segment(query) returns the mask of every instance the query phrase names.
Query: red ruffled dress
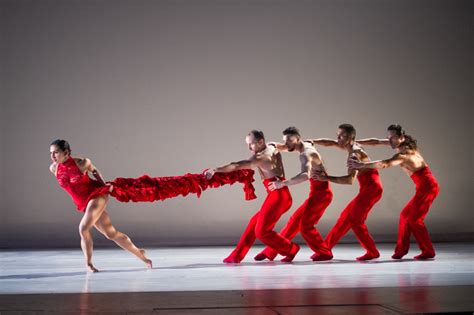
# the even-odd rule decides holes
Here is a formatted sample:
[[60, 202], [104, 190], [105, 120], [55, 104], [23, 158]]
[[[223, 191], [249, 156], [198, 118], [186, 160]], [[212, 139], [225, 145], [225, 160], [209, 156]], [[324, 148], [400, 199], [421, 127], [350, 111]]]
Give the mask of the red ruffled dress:
[[101, 195], [109, 193], [109, 187], [101, 184], [97, 181], [90, 178], [87, 173], [82, 173], [73, 158], [69, 157], [66, 161], [57, 165], [56, 177], [60, 186], [69, 193], [76, 206], [78, 211], [85, 212], [88, 202], [92, 199]]

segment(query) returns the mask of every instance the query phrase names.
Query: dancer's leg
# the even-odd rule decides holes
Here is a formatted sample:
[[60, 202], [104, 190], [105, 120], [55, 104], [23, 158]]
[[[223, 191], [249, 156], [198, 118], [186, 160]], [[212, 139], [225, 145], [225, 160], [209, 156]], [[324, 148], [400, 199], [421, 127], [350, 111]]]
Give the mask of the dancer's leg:
[[104, 195], [90, 200], [85, 211], [85, 213], [79, 224], [79, 233], [81, 237], [81, 247], [85, 257], [87, 267], [89, 271], [94, 272], [98, 272], [98, 269], [95, 268], [92, 263], [93, 241], [90, 231], [105, 209], [108, 199], [108, 195]]
[[255, 241], [256, 240], [255, 229], [260, 213], [259, 210], [250, 220], [238, 243], [236, 247], [229, 256], [224, 259], [223, 262], [228, 263], [240, 263], [244, 258], [248, 252], [250, 248]]
[[439, 189], [437, 184], [432, 186], [423, 187], [416, 193], [413, 204], [413, 210], [408, 217], [408, 223], [417, 242], [421, 251], [420, 255], [415, 256], [415, 259], [429, 259], [435, 257], [435, 251], [429, 235], [429, 233], [424, 223], [424, 220], [428, 212], [431, 205], [438, 194]]
[[[306, 200], [294, 213], [290, 218], [288, 222], [280, 232], [280, 236], [281, 235], [289, 240], [292, 240], [300, 230], [300, 226], [301, 218], [306, 207], [308, 200]], [[273, 261], [278, 254], [276, 250], [271, 247], [267, 246], [264, 250], [254, 257], [255, 260], [260, 261], [266, 259]]]
[[341, 213], [336, 223], [329, 232], [325, 239], [326, 244], [331, 250], [338, 242], [349, 230], [351, 226], [349, 219], [349, 215], [355, 202], [354, 198], [346, 207]]
[[280, 254], [286, 256], [283, 261], [289, 262], [293, 259], [299, 249], [299, 246], [273, 230], [274, 227], [280, 218], [291, 206], [292, 199], [288, 189], [286, 187], [281, 189], [270, 192], [261, 209], [255, 228], [256, 237], [260, 239], [265, 244], [275, 249]]
[[116, 230], [112, 224], [109, 215], [105, 209], [102, 214], [96, 222], [95, 226], [104, 236], [110, 240], [114, 241], [117, 245], [133, 254], [146, 263], [148, 268], [152, 268], [152, 261], [145, 256], [145, 251], [136, 247], [129, 237], [125, 234], [121, 232]]
[[331, 251], [315, 226], [319, 221], [325, 210], [332, 200], [332, 192], [329, 190], [324, 190], [322, 191], [318, 191], [309, 198], [300, 224], [301, 228], [301, 233], [307, 244], [316, 253], [310, 258], [316, 261], [330, 260], [333, 256]]
[[379, 251], [377, 249], [375, 242], [369, 232], [367, 226], [365, 222], [369, 213], [373, 206], [381, 197], [371, 194], [359, 194], [356, 202], [355, 202], [349, 217], [352, 230], [353, 230], [356, 237], [361, 245], [366, 251], [365, 255], [355, 258], [358, 260], [368, 260], [380, 257]]
[[398, 236], [395, 250], [392, 256], [393, 259], [400, 259], [408, 253], [410, 245], [410, 237], [411, 231], [410, 226], [408, 223], [408, 218], [413, 210], [414, 196], [403, 209], [400, 214], [398, 232]]

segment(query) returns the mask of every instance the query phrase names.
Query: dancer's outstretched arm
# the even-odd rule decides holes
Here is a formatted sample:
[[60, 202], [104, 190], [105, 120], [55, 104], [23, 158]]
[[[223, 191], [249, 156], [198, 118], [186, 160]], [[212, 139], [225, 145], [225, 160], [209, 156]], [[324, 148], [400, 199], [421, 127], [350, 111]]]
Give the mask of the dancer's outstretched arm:
[[337, 140], [326, 138], [320, 138], [316, 139], [312, 139], [310, 140], [313, 144], [314, 145], [319, 145], [329, 147], [339, 147]]
[[390, 145], [390, 143], [388, 139], [369, 138], [365, 138], [367, 139], [362, 139], [356, 140], [356, 142], [362, 145], [374, 146], [379, 145]]
[[313, 178], [320, 181], [329, 181], [337, 184], [341, 184], [352, 185], [354, 182], [356, 178], [358, 171], [355, 169], [348, 169], [348, 174], [344, 176], [333, 176], [318, 172], [313, 173], [312, 178]]
[[[272, 142], [270, 142], [266, 145], [273, 146], [280, 152], [288, 152], [288, 148], [286, 144], [284, 143]], [[303, 140], [303, 142], [307, 142], [312, 144], [313, 145], [314, 145], [313, 140]]]
[[218, 173], [227, 173], [239, 170], [246, 169], [253, 169], [259, 166], [260, 162], [261, 161], [257, 158], [250, 158], [252, 159], [237, 161], [239, 162], [232, 162], [230, 163], [214, 169], [210, 169], [206, 170], [204, 174], [208, 180], [209, 179], [213, 177], [212, 176], [217, 172]]
[[268, 142], [270, 143], [266, 143], [268, 144], [266, 145], [273, 146], [280, 152], [287, 152], [288, 150], [287, 146], [283, 143], [273, 142]]
[[399, 165], [404, 162], [405, 158], [406, 157], [402, 154], [398, 153], [392, 157], [388, 159], [368, 162], [362, 162], [355, 160], [349, 160], [347, 164], [350, 169], [381, 169]]
[[314, 158], [318, 158], [310, 154], [310, 156], [309, 157], [305, 156], [306, 160], [301, 166], [301, 172], [295, 176], [290, 179], [283, 181], [278, 180], [273, 182], [268, 186], [271, 191], [282, 188], [286, 186], [290, 186], [298, 184], [307, 181], [310, 177], [312, 166], [311, 159]]
[[[337, 184], [341, 184], [352, 185], [357, 177], [358, 170], [354, 168], [348, 168], [348, 174], [344, 176], [333, 176], [326, 174], [322, 172], [313, 172], [311, 178], [321, 181], [329, 181]], [[367, 155], [361, 150], [357, 150], [353, 152], [351, 160], [361, 160], [367, 158]]]

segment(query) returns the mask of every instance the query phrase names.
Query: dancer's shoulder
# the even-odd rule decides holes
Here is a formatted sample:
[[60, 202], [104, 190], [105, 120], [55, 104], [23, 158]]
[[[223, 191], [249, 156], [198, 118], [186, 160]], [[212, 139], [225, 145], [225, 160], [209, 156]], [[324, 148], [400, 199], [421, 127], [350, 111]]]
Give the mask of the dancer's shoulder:
[[56, 174], [57, 167], [57, 163], [55, 162], [53, 162], [49, 167], [50, 172], [54, 174]]
[[89, 158], [77, 157], [75, 158], [74, 159], [76, 164], [80, 169], [87, 170], [91, 170], [92, 166], [92, 163], [90, 159]]

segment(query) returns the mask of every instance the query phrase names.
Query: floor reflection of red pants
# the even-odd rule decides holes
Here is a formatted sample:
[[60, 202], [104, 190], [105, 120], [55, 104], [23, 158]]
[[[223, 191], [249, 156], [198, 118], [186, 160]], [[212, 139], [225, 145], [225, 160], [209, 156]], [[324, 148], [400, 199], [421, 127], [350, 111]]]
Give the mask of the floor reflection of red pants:
[[[331, 202], [333, 194], [328, 181], [323, 182], [310, 179], [310, 183], [311, 187], [309, 196], [301, 206], [296, 210], [280, 233], [280, 234], [288, 239], [292, 240], [300, 230], [303, 237], [308, 245], [316, 254], [324, 256], [332, 256], [331, 250], [328, 247], [319, 232], [315, 227], [324, 212]], [[262, 252], [268, 259], [272, 260], [277, 256], [278, 252], [274, 249], [270, 247], [266, 247]]]
[[352, 229], [362, 247], [364, 247], [369, 254], [374, 255], [378, 255], [379, 254], [374, 241], [369, 232], [365, 222], [369, 213], [372, 208], [381, 198], [383, 191], [378, 171], [374, 169], [370, 169], [358, 174], [357, 178], [359, 183], [360, 189], [358, 194], [346, 207], [342, 212], [335, 225], [330, 231], [326, 238], [326, 242], [331, 250], [345, 234], [351, 229]]
[[423, 221], [429, 210], [432, 203], [439, 193], [439, 185], [428, 167], [426, 167], [414, 173], [411, 177], [416, 186], [416, 191], [415, 195], [408, 203], [402, 211], [400, 215], [399, 231], [397, 243], [395, 251], [395, 255], [404, 255], [408, 252], [410, 244], [410, 235], [412, 232], [423, 254], [434, 255], [435, 252], [427, 229]]
[[270, 191], [268, 187], [270, 183], [276, 180], [276, 178], [271, 178], [263, 181], [268, 193], [266, 198], [260, 209], [250, 220], [235, 249], [228, 257], [238, 262], [244, 259], [250, 248], [257, 238], [261, 240], [264, 244], [273, 248], [280, 254], [286, 256], [290, 255], [294, 249], [293, 243], [278, 233], [272, 230], [282, 215], [291, 207], [292, 201], [291, 195], [287, 187]]

